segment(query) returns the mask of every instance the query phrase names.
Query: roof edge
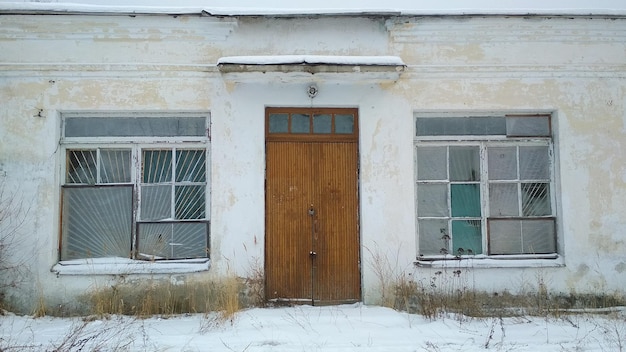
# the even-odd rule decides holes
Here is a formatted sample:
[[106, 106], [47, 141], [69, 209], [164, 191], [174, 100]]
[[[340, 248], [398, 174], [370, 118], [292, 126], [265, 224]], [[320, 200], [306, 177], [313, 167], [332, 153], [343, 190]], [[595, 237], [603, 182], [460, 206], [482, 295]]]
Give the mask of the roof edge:
[[233, 16], [289, 17], [310, 16], [378, 16], [382, 17], [403, 16], [571, 16], [626, 17], [626, 8], [619, 9], [609, 8], [513, 8], [509, 9], [461, 8], [398, 9], [376, 8], [351, 9], [347, 8], [255, 8], [233, 7], [167, 7], [145, 6], [118, 6], [63, 3], [46, 3], [0, 2], [0, 14], [25, 14], [50, 15], [59, 14], [92, 15], [198, 15], [224, 17]]

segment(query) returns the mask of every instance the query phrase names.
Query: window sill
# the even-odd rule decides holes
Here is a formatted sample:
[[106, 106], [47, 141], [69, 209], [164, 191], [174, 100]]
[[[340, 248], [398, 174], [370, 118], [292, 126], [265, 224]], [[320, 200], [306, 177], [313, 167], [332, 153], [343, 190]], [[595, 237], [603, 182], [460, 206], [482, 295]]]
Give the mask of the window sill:
[[204, 271], [208, 270], [210, 266], [210, 260], [206, 258], [177, 260], [159, 261], [143, 261], [117, 257], [114, 258], [79, 259], [75, 260], [61, 261], [51, 268], [51, 272], [61, 275], [115, 275], [138, 274], [165, 274], [188, 273]]
[[529, 255], [497, 256], [481, 256], [457, 258], [453, 256], [449, 256], [433, 258], [421, 258], [414, 262], [416, 267], [437, 268], [533, 268], [556, 267], [565, 267], [563, 257], [556, 255], [543, 255], [545, 256]]

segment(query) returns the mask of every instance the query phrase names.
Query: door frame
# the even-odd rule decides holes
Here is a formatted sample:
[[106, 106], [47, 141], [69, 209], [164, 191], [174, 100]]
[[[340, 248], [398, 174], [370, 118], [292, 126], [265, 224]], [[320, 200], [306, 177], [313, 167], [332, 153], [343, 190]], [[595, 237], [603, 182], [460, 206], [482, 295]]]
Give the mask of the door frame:
[[[362, 301], [363, 279], [363, 270], [362, 259], [363, 255], [360, 210], [360, 201], [361, 197], [360, 190], [360, 159], [359, 128], [360, 124], [358, 108], [335, 108], [327, 107], [317, 108], [295, 107], [265, 107], [265, 140], [264, 147], [265, 162], [264, 195], [265, 232], [268, 228], [267, 204], [267, 166], [268, 156], [267, 149], [268, 143], [274, 142], [317, 143], [350, 142], [356, 144], [356, 177], [354, 186], [356, 187], [356, 211], [355, 218], [357, 242], [356, 243], [358, 275], [358, 295], [357, 299], [330, 301], [317, 301], [318, 304], [334, 304], [358, 302]], [[292, 132], [292, 123], [291, 114], [330, 114], [343, 115], [352, 115], [354, 118], [351, 133], [338, 133], [334, 116], [330, 133], [314, 133], [313, 118], [310, 119], [310, 128], [308, 133], [298, 133]], [[286, 131], [270, 132], [270, 114], [285, 114], [289, 115]], [[268, 282], [267, 275], [264, 275], [264, 294], [266, 302], [283, 303], [307, 303], [316, 304], [313, 291], [311, 300], [289, 299], [289, 298], [279, 301], [271, 297], [268, 292]], [[268, 255], [267, 240], [264, 240], [264, 268], [267, 268]]]

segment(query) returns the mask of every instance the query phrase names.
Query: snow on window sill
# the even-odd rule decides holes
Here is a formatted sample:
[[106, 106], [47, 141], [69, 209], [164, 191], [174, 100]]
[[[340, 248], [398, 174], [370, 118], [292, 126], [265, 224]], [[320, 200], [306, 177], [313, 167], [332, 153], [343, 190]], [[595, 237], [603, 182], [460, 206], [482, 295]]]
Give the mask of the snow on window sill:
[[114, 258], [104, 258], [82, 259], [61, 261], [52, 267], [51, 271], [59, 275], [114, 275], [137, 274], [164, 274], [187, 273], [205, 271], [209, 269], [210, 265], [210, 260], [206, 258], [175, 260], [159, 261], [143, 261], [116, 257]]
[[481, 256], [465, 257], [459, 258], [451, 255], [426, 258], [421, 256], [414, 264], [418, 267], [441, 268], [532, 268], [555, 267], [564, 267], [565, 265], [563, 258], [555, 253], [550, 255], [518, 255], [496, 256]]

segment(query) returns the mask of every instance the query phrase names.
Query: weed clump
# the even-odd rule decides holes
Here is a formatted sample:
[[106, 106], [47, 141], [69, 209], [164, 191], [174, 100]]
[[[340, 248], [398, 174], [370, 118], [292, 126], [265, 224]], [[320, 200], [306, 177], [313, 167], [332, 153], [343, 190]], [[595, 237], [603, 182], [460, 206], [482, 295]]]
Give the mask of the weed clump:
[[87, 307], [87, 314], [102, 316], [113, 314], [129, 315], [141, 317], [146, 317], [156, 315], [169, 316], [178, 314], [193, 313], [219, 312], [224, 319], [231, 319], [234, 314], [241, 309], [239, 294], [243, 289], [243, 281], [233, 275], [214, 280], [181, 282], [174, 282], [167, 280], [150, 280], [137, 283], [122, 283], [109, 286], [96, 288], [79, 298]]

